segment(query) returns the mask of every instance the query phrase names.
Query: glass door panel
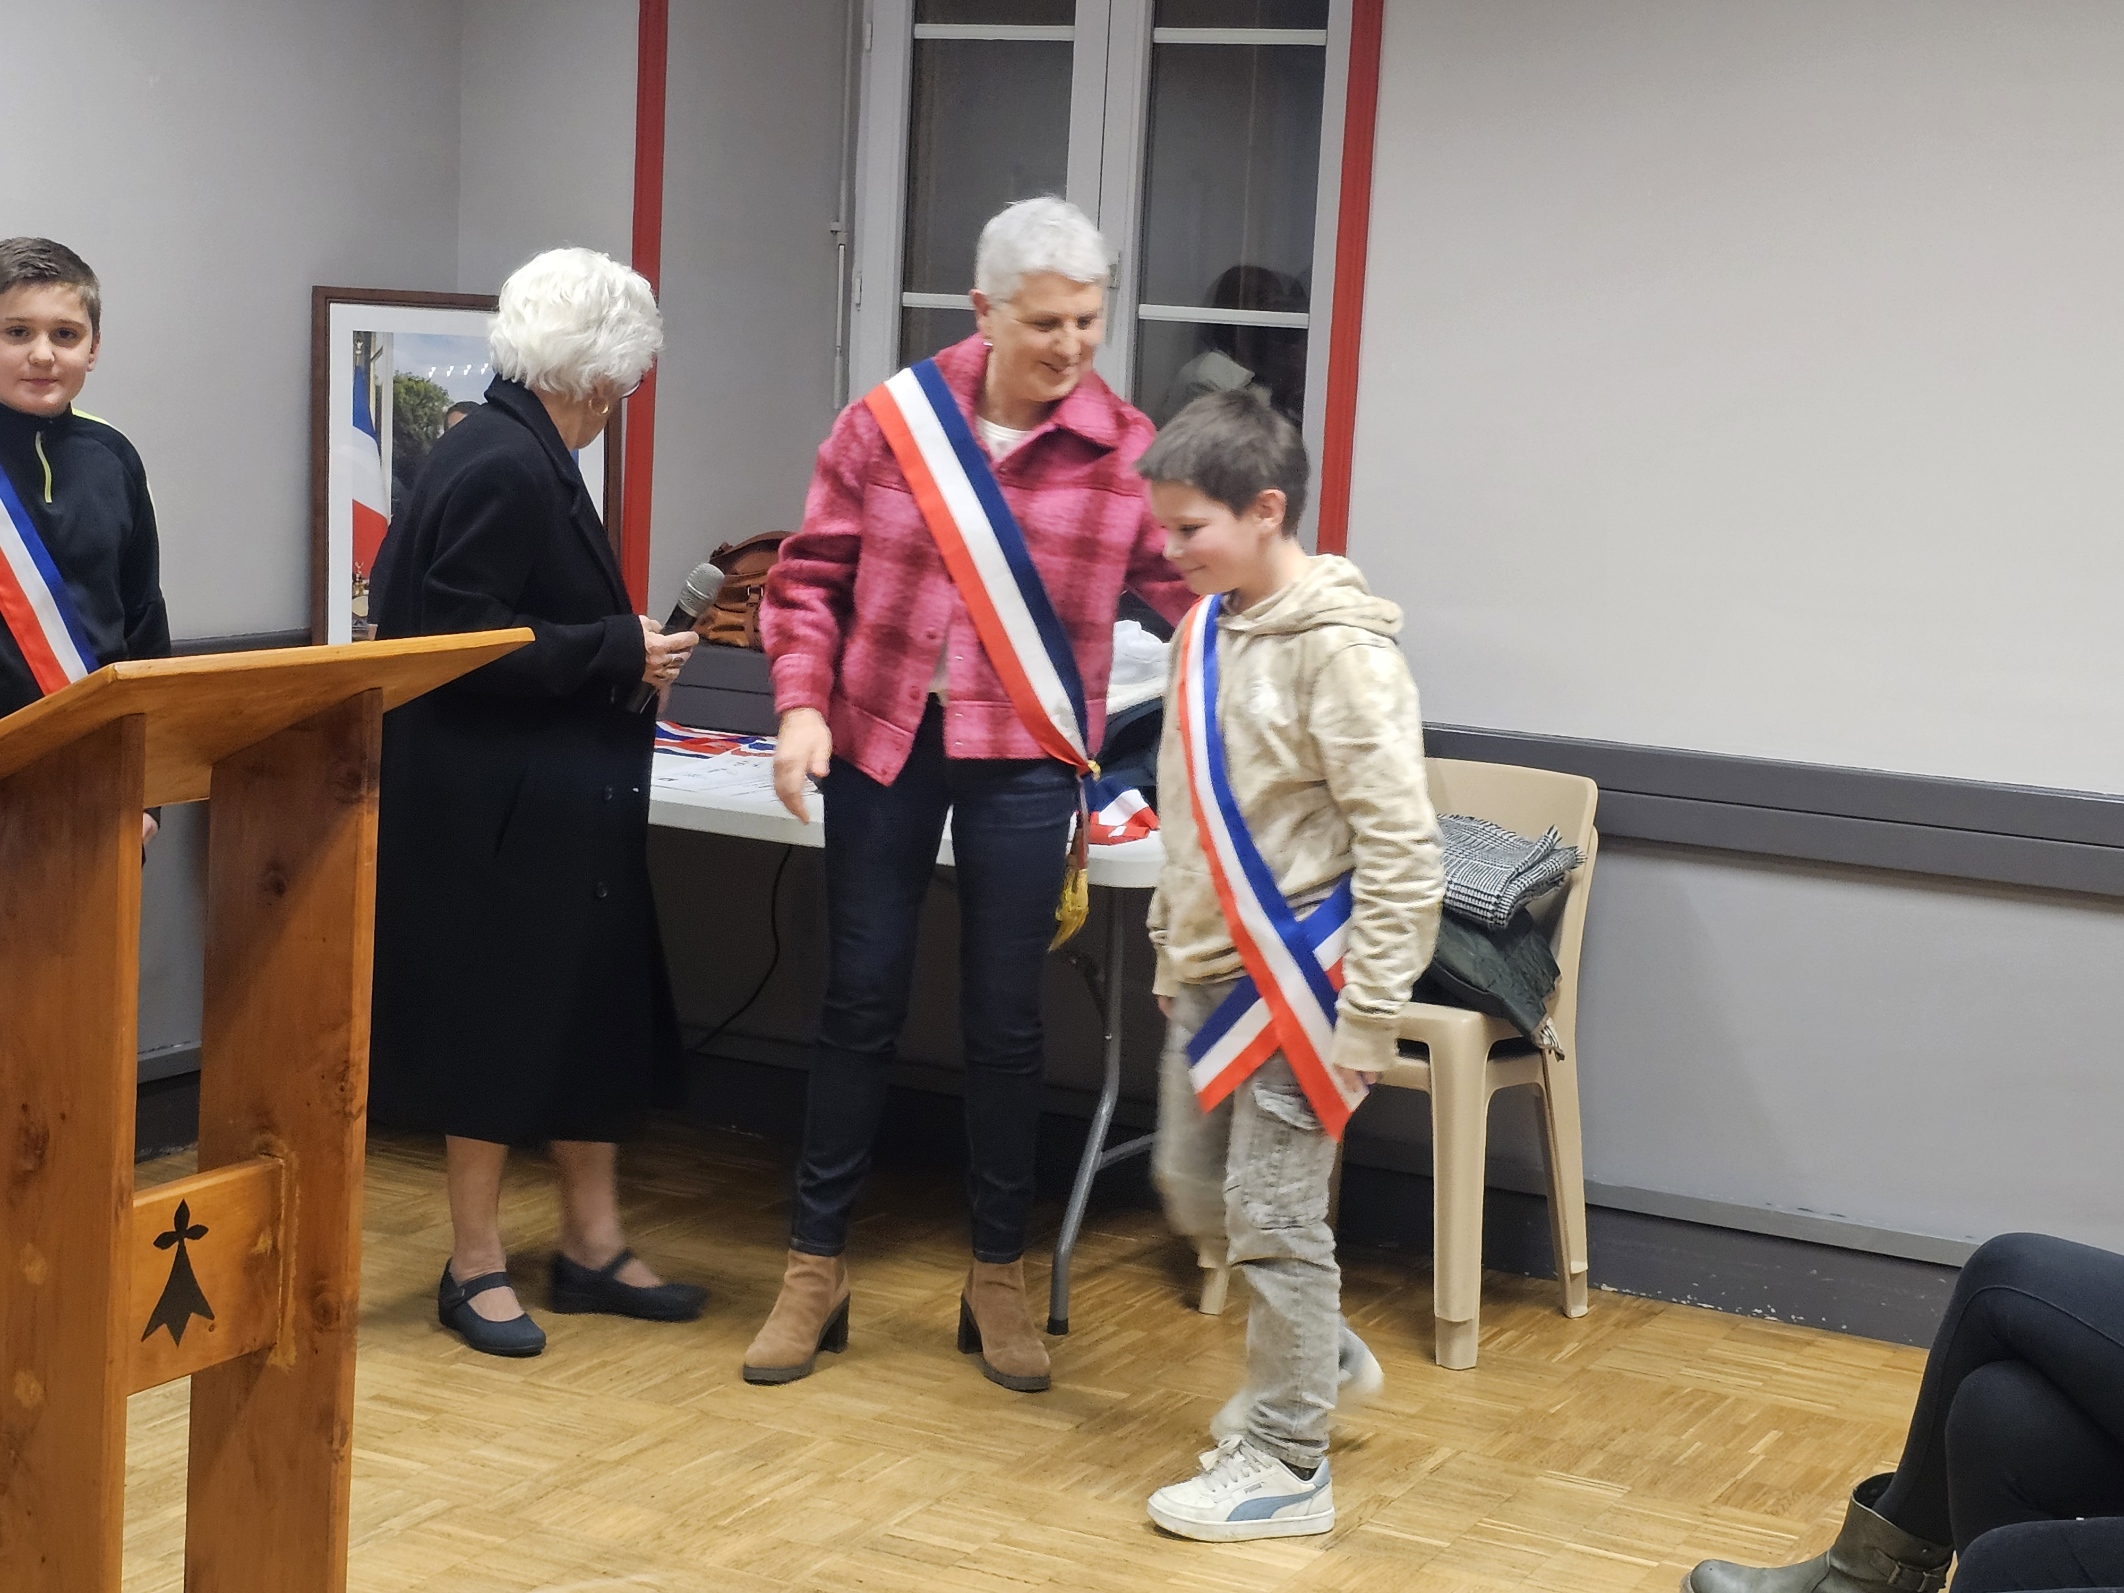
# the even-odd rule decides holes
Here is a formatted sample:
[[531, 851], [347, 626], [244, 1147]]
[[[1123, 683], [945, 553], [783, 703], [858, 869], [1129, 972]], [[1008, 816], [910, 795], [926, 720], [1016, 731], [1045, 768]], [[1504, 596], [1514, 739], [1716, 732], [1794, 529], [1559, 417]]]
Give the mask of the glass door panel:
[[1323, 31], [1328, 27], [1329, 0], [1156, 0], [1153, 23], [1160, 28], [1311, 30]]
[[1074, 58], [1073, 0], [1003, 3], [999, 0], [924, 0], [916, 9], [911, 70], [905, 223], [901, 272], [899, 360], [905, 365], [971, 333], [974, 319], [966, 303], [980, 227], [1013, 200], [1064, 191], [1067, 179]]
[[1224, 387], [1252, 387], [1302, 426], [1325, 69], [1325, 0], [1157, 0], [1152, 34], [1147, 141], [1137, 255], [1137, 347], [1132, 384], [1135, 402], [1161, 424], [1190, 398]]

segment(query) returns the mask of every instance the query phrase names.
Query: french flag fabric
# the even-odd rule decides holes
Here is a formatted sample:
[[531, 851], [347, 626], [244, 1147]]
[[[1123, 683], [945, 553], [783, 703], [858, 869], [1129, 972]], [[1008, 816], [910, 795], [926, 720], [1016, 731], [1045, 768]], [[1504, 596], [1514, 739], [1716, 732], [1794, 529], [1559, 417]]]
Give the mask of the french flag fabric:
[[1095, 845], [1115, 845], [1139, 839], [1159, 829], [1158, 817], [1137, 788], [1103, 778], [1089, 781], [1086, 794], [1089, 811], [1089, 841]]
[[354, 371], [351, 425], [339, 439], [338, 452], [352, 499], [352, 537], [354, 570], [364, 575], [370, 571], [389, 527], [391, 500], [382, 465], [381, 419], [374, 410], [370, 370], [357, 361]]
[[4, 471], [0, 471], [0, 621], [14, 638], [40, 691], [47, 696], [84, 677], [96, 667], [95, 656], [58, 569], [38, 535], [27, 509]]
[[1025, 728], [1045, 752], [1083, 773], [1092, 772], [1082, 683], [1074, 653], [1000, 486], [934, 360], [925, 360], [896, 374], [865, 397], [924, 517], [988, 657]]
[[1280, 1050], [1328, 1136], [1338, 1140], [1367, 1089], [1359, 1078], [1330, 1064], [1341, 961], [1353, 899], [1347, 877], [1301, 921], [1288, 902], [1252, 839], [1230, 783], [1218, 720], [1216, 622], [1222, 599], [1213, 595], [1196, 604], [1181, 621], [1178, 706], [1190, 804], [1214, 889], [1247, 975], [1188, 1045], [1192, 1081], [1205, 1108], [1217, 1104], [1269, 1057]]

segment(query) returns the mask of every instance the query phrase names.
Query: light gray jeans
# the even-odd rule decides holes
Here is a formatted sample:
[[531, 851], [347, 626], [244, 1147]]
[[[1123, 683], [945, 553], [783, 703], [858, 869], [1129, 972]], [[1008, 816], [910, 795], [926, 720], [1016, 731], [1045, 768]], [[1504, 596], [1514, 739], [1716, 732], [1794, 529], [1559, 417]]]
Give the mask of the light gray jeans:
[[1211, 1254], [1227, 1249], [1231, 1264], [1243, 1267], [1252, 1298], [1248, 1319], [1248, 1385], [1256, 1395], [1248, 1435], [1257, 1446], [1293, 1467], [1313, 1468], [1324, 1460], [1338, 1386], [1339, 1274], [1328, 1210], [1335, 1150], [1281, 1053], [1274, 1055], [1213, 1110], [1204, 1113], [1188, 1078], [1186, 1044], [1237, 981], [1185, 986], [1175, 998], [1161, 1062], [1160, 1105], [1152, 1168], [1171, 1226]]

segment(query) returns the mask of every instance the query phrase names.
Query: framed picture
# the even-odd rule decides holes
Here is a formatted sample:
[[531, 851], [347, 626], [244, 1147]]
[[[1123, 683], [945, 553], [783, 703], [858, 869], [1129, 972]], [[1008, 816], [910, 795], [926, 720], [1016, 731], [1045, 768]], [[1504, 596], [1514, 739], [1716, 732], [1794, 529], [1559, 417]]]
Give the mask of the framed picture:
[[[368, 578], [392, 517], [403, 508], [436, 440], [481, 401], [493, 376], [486, 339], [497, 300], [485, 295], [315, 287], [312, 305], [311, 478], [312, 640], [324, 644], [371, 639]], [[612, 426], [575, 456], [612, 533], [617, 521], [616, 471], [606, 466], [620, 457], [617, 415]]]

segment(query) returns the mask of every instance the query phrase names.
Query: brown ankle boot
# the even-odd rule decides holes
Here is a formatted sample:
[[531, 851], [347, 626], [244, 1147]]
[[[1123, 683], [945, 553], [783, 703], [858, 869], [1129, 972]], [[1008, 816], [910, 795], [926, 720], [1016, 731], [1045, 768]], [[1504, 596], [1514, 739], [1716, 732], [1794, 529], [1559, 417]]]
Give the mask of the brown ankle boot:
[[751, 1384], [778, 1385], [801, 1379], [813, 1371], [819, 1351], [841, 1353], [847, 1346], [849, 1288], [844, 1260], [817, 1256], [790, 1250], [779, 1296], [771, 1313], [745, 1355], [743, 1379]]
[[1033, 1323], [1027, 1301], [1023, 1259], [1009, 1264], [973, 1263], [962, 1295], [958, 1341], [959, 1351], [976, 1355], [984, 1375], [997, 1384], [1020, 1393], [1046, 1391], [1052, 1385], [1049, 1353]]

